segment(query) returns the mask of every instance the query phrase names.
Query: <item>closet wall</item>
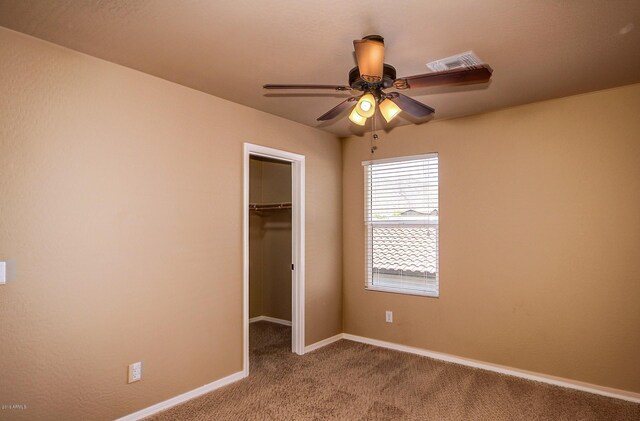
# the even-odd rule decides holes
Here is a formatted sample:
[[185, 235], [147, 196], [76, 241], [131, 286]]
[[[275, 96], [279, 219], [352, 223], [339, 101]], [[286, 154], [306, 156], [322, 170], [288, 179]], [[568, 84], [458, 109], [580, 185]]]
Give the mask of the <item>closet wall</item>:
[[[249, 258], [249, 284], [250, 317], [266, 316], [291, 321], [291, 219], [292, 215], [290, 210], [268, 210], [266, 211], [250, 211], [249, 218], [250, 237]], [[291, 164], [262, 160], [251, 158], [250, 163], [250, 203], [272, 203], [291, 202]]]

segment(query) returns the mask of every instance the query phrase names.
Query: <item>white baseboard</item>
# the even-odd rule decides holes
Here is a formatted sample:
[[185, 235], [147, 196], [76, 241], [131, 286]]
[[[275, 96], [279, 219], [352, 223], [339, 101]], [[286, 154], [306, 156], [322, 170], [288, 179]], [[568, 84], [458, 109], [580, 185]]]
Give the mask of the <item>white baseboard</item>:
[[572, 389], [633, 402], [640, 403], [640, 393], [631, 392], [554, 376], [522, 370], [506, 366], [469, 359], [448, 354], [423, 349], [359, 336], [346, 333], [342, 335], [344, 339], [367, 344], [428, 357], [435, 359], [459, 364], [535, 381], [541, 382]]
[[[408, 353], [424, 356], [431, 358], [517, 377], [604, 396], [633, 402], [640, 403], [640, 393], [631, 392], [558, 377], [465, 358], [443, 353], [364, 337], [345, 333], [341, 333], [325, 339], [305, 347], [305, 353], [313, 351], [343, 339]], [[245, 372], [241, 371], [146, 408], [118, 419], [115, 421], [135, 421], [162, 411], [239, 380], [248, 376]], [[290, 325], [289, 321], [262, 316], [249, 320], [252, 322], [261, 320]]]
[[252, 318], [249, 319], [249, 323], [252, 323], [262, 321], [266, 321], [283, 325], [288, 326], [292, 326], [292, 322], [287, 320], [275, 318], [268, 316], [266, 316], [262, 315], [264, 316], [259, 316]]
[[245, 373], [241, 371], [197, 388], [159, 403], [120, 418], [115, 421], [136, 421], [167, 409], [190, 400], [207, 393], [242, 379], [246, 377]]
[[328, 345], [344, 338], [344, 334], [341, 333], [325, 339], [305, 347], [305, 353], [307, 353], [318, 349]]

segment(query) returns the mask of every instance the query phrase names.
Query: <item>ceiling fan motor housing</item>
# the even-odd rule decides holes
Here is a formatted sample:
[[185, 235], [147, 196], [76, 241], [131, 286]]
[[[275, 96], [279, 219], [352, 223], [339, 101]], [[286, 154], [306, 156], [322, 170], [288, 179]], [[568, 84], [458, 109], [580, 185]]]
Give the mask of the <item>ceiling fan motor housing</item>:
[[375, 91], [377, 90], [391, 87], [396, 77], [396, 69], [392, 66], [385, 63], [383, 66], [383, 76], [381, 81], [372, 83], [363, 80], [360, 74], [358, 66], [351, 69], [349, 73], [349, 86], [353, 89], [361, 91]]

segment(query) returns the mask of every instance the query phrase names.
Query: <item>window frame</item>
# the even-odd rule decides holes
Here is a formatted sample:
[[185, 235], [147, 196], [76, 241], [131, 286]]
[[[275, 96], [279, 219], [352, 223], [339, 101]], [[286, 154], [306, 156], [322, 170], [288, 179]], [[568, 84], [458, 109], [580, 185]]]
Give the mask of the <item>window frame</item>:
[[[440, 207], [439, 203], [440, 187], [440, 161], [438, 152], [429, 152], [431, 153], [373, 160], [363, 161], [364, 185], [364, 227], [365, 263], [364, 267], [365, 271], [365, 291], [381, 292], [437, 298], [440, 296], [440, 282], [439, 247], [440, 228], [439, 219]], [[371, 186], [369, 181], [370, 175], [370, 167], [373, 165], [393, 163], [402, 163], [417, 160], [428, 159], [431, 158], [437, 158], [437, 175], [438, 216], [435, 223], [422, 219], [407, 219], [392, 221], [374, 221], [370, 220], [370, 202], [369, 202]], [[382, 286], [373, 284], [373, 268], [369, 261], [372, 259], [373, 248], [370, 244], [371, 232], [374, 226], [431, 226], [435, 225], [436, 230], [435, 251], [436, 268], [435, 279], [435, 289], [409, 289], [405, 287]]]

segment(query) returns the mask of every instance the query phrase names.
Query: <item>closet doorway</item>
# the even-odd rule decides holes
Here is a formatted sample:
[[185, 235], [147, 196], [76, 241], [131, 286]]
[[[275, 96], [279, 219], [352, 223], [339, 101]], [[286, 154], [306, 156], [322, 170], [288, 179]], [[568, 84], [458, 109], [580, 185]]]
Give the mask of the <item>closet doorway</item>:
[[243, 259], [244, 263], [243, 284], [244, 375], [249, 375], [249, 322], [265, 321], [291, 325], [292, 352], [303, 355], [304, 348], [304, 156], [253, 144], [244, 143], [244, 162]]

